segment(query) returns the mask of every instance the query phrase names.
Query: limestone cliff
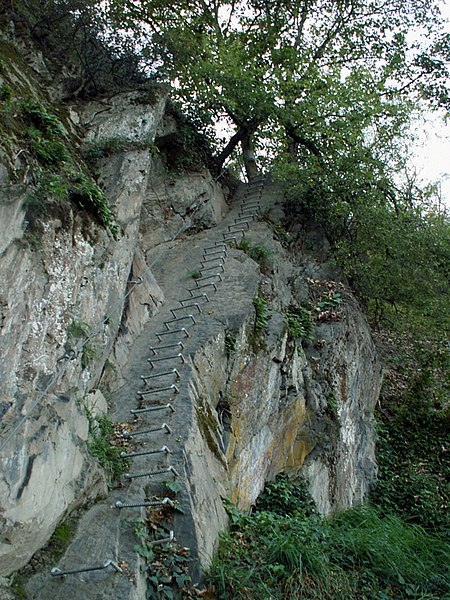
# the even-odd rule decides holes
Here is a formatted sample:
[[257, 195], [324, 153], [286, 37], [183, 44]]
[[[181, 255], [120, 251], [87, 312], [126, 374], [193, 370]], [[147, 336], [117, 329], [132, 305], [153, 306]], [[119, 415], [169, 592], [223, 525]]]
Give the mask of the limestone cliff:
[[[124, 577], [107, 570], [55, 579], [45, 569], [30, 580], [27, 589], [32, 598], [145, 598], [145, 584], [130, 519], [142, 516], [144, 508], [116, 508], [162, 497], [163, 479], [175, 473], [180, 487], [177, 497], [185, 512], [173, 514], [171, 525], [179, 544], [190, 547], [196, 575], [209, 563], [220, 530], [228, 525], [221, 499], [228, 498], [244, 510], [252, 506], [267, 481], [283, 471], [306, 479], [320, 510], [325, 513], [362, 502], [375, 473], [372, 414], [382, 379], [369, 329], [354, 297], [329, 262], [326, 240], [315, 230], [303, 231], [290, 224], [278, 186], [265, 176], [234, 189], [215, 181], [206, 168], [174, 169], [172, 153], [178, 125], [168, 110], [165, 90], [140, 89], [93, 101], [62, 106], [53, 98], [52, 108], [67, 128], [66, 143], [76, 148], [103, 148], [114, 138], [121, 143], [96, 158], [96, 173], [121, 230], [116, 239], [73, 201], [39, 218], [39, 228], [33, 231], [26, 219], [29, 194], [37, 187], [16, 132], [2, 148], [0, 172], [0, 324], [1, 380], [0, 575], [8, 575], [25, 564], [47, 541], [58, 524], [79, 505], [93, 505], [81, 516], [75, 536], [59, 564], [61, 569], [113, 560], [126, 566]], [[108, 487], [106, 477], [88, 450], [88, 410], [91, 417], [107, 410], [114, 421], [133, 432], [150, 429], [151, 433], [128, 437], [126, 453], [132, 453], [129, 478]], [[20, 49], [12, 47], [1, 83], [46, 103], [50, 101], [41, 83], [45, 62], [19, 61]], [[160, 470], [164, 476], [141, 474]]]

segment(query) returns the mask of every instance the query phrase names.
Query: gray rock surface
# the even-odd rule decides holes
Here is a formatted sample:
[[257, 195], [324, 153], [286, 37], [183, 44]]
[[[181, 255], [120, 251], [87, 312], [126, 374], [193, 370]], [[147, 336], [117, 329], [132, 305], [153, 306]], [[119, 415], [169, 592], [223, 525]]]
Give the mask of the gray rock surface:
[[[305, 478], [320, 510], [325, 514], [363, 501], [376, 471], [372, 414], [382, 378], [367, 324], [356, 301], [328, 259], [328, 247], [319, 230], [295, 233], [287, 246], [282, 198], [277, 188], [266, 181], [261, 198], [261, 212], [270, 218], [251, 221], [245, 235], [251, 245], [271, 251], [263, 268], [232, 242], [225, 256], [209, 263], [206, 250], [241, 227], [236, 223], [242, 204], [259, 197], [260, 181], [241, 186], [231, 201], [207, 171], [169, 173], [152, 145], [156, 137], [177, 136], [173, 119], [164, 115], [165, 95], [141, 90], [67, 109], [66, 129], [90, 142], [119, 137], [129, 142], [125, 150], [99, 160], [99, 180], [113, 208], [122, 232], [117, 241], [74, 206], [46, 220], [39, 240], [26, 235], [23, 206], [28, 179], [10, 157], [2, 157], [0, 171], [0, 575], [7, 575], [24, 565], [49, 538], [57, 525], [78, 506], [92, 506], [80, 516], [76, 532], [58, 566], [62, 569], [100, 564], [110, 558], [123, 567], [122, 575], [110, 568], [54, 579], [46, 568], [27, 581], [28, 596], [38, 599], [145, 598], [144, 563], [136, 551], [135, 520], [143, 521], [148, 513], [142, 508], [117, 509], [114, 502], [137, 503], [165, 495], [164, 480], [174, 476], [173, 472], [125, 479], [108, 489], [105, 475], [88, 451], [88, 423], [85, 407], [93, 414], [108, 411], [112, 418], [133, 430], [147, 428], [158, 430], [132, 439], [127, 447], [136, 453], [169, 447], [170, 451], [134, 456], [129, 470], [134, 475], [173, 466], [180, 488], [176, 498], [185, 512], [165, 510], [167, 527], [174, 530], [177, 543], [190, 548], [195, 579], [209, 564], [220, 532], [228, 522], [221, 500], [226, 496], [246, 511], [256, 500], [266, 482], [282, 471]], [[290, 336], [285, 315], [291, 306], [307, 305], [315, 324], [311, 341]], [[148, 358], [159, 357], [159, 339], [178, 344], [170, 361], [149, 363]], [[265, 298], [268, 321], [256, 330], [254, 297]], [[319, 311], [319, 302], [339, 292], [342, 302]], [[17, 79], [40, 88], [29, 72]], [[148, 407], [159, 409], [134, 415], [129, 411]], [[24, 182], [10, 178], [16, 166]]]

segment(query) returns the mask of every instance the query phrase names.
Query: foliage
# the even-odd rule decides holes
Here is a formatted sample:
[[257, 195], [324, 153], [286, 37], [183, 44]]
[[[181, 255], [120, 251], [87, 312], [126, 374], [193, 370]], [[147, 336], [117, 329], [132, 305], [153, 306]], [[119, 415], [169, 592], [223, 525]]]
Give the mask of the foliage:
[[313, 338], [314, 325], [311, 313], [307, 308], [300, 306], [290, 305], [284, 316], [286, 320], [289, 334], [292, 339], [301, 338], [310, 342]]
[[253, 305], [255, 309], [255, 316], [254, 329], [256, 336], [266, 331], [268, 324], [269, 319], [268, 302], [263, 296], [259, 295], [253, 299]]
[[129, 467], [130, 463], [129, 459], [123, 459], [120, 455], [123, 450], [120, 446], [114, 445], [110, 442], [114, 441], [115, 435], [114, 424], [108, 415], [105, 414], [95, 417], [88, 411], [86, 411], [89, 427], [89, 431], [88, 448], [91, 454], [96, 458], [111, 480], [120, 480]]
[[167, 518], [163, 510], [155, 512], [149, 510], [145, 520], [136, 520], [135, 525], [135, 533], [138, 543], [135, 547], [135, 551], [142, 557], [146, 564], [146, 576], [147, 584], [146, 599], [151, 600], [171, 600], [175, 598], [191, 598], [196, 597], [191, 584], [190, 567], [191, 559], [189, 555], [189, 549], [181, 547], [174, 541], [164, 543], [155, 544], [158, 540], [167, 539], [169, 535], [168, 527], [162, 522]]
[[91, 342], [90, 341], [86, 341], [90, 333], [88, 324], [78, 321], [72, 320], [68, 329], [67, 336], [67, 344], [69, 350], [74, 350], [78, 347], [78, 342], [82, 341], [83, 343], [81, 350], [81, 365], [83, 369], [88, 368], [93, 362], [96, 356], [96, 351]]
[[230, 332], [232, 331], [227, 330], [225, 334], [225, 350], [227, 358], [230, 359], [234, 354], [236, 350], [237, 338], [236, 333]]
[[61, 136], [65, 135], [64, 129], [61, 122], [58, 117], [49, 111], [47, 107], [40, 102], [33, 98], [28, 98], [18, 103], [19, 110], [24, 121], [37, 130], [48, 136]]
[[90, 165], [94, 165], [102, 158], [118, 153], [123, 152], [129, 148], [130, 143], [127, 138], [120, 136], [113, 136], [115, 137], [106, 138], [89, 142], [84, 149], [84, 155], [87, 161]]
[[269, 494], [265, 493], [259, 503], [265, 510], [246, 516], [233, 509], [231, 531], [222, 536], [218, 553], [212, 564], [209, 578], [218, 599], [249, 600], [258, 597], [279, 600], [302, 598], [342, 600], [420, 598], [439, 599], [450, 591], [448, 567], [449, 550], [443, 541], [428, 534], [418, 526], [410, 525], [391, 515], [381, 516], [374, 507], [359, 507], [328, 519], [321, 517], [311, 510], [309, 501], [302, 503], [305, 491], [283, 478], [271, 488]]
[[333, 308], [340, 305], [342, 301], [342, 294], [340, 293], [333, 293], [328, 296], [328, 297], [321, 301], [317, 304], [317, 308], [321, 311], [325, 309]]
[[66, 86], [65, 93], [86, 98], [121, 90], [126, 86], [143, 84], [146, 79], [142, 71], [139, 58], [128, 43], [126, 39], [122, 39], [120, 45], [114, 43], [111, 32], [102, 15], [101, 4], [98, 0], [65, 0], [61, 2], [53, 0], [15, 0], [6, 7], [9, 18], [14, 21], [21, 30], [28, 30], [30, 36], [56, 64], [61, 67], [70, 64], [72, 77], [64, 82]]
[[7, 96], [5, 106], [0, 109], [1, 129], [4, 134], [10, 135], [17, 145], [22, 147], [17, 156], [22, 156], [33, 169], [33, 185], [27, 201], [27, 220], [34, 228], [40, 218], [55, 213], [64, 214], [64, 205], [71, 200], [92, 214], [100, 224], [109, 229], [112, 235], [117, 239], [119, 232], [112, 210], [104, 194], [87, 172], [86, 168], [81, 164], [72, 147], [62, 122], [50, 109], [47, 105], [32, 96], [20, 99], [11, 94]]
[[[264, 3], [254, 0], [232, 2], [207, 0], [181, 1], [169, 4], [153, 2], [136, 3], [132, 0], [113, 0], [108, 4], [111, 29], [123, 40], [135, 39], [135, 47], [140, 48], [143, 59], [150, 56], [159, 61], [159, 76], [178, 81], [175, 91], [188, 112], [203, 121], [205, 131], [210, 129], [213, 121], [224, 120], [235, 130], [231, 138], [217, 143], [216, 157], [219, 168], [241, 142], [245, 161], [251, 154], [251, 137], [257, 147], [271, 150], [290, 138], [290, 147], [312, 155], [320, 163], [327, 164], [329, 153], [344, 157], [354, 145], [354, 140], [375, 133], [390, 139], [397, 134], [409, 111], [408, 98], [424, 97], [434, 104], [449, 105], [449, 97], [446, 82], [450, 44], [446, 35], [442, 35], [437, 3], [393, 1], [387, 4], [358, 0], [350, 2], [328, 2], [324, 0], [301, 0]], [[412, 29], [426, 32], [422, 45], [409, 43]]]
[[148, 150], [155, 157], [159, 152], [159, 150], [155, 144], [138, 141], [138, 142], [133, 141], [123, 136], [114, 136], [89, 142], [85, 147], [83, 153], [86, 161], [91, 167], [95, 167], [98, 161], [103, 158], [116, 154], [130, 150]]
[[416, 523], [429, 530], [448, 535], [448, 519], [450, 468], [448, 461], [448, 434], [450, 423], [447, 394], [450, 375], [448, 350], [436, 341], [428, 348], [417, 348], [417, 341], [411, 342], [404, 333], [395, 344], [395, 363], [391, 364], [383, 389], [381, 400], [381, 409], [378, 413], [378, 434], [377, 459], [379, 466], [378, 480], [371, 495], [372, 501], [384, 510], [394, 512], [411, 522]]
[[170, 136], [158, 142], [157, 150], [162, 152], [163, 159], [169, 171], [179, 174], [186, 172], [192, 172], [201, 171], [205, 165], [211, 162], [211, 158], [210, 139], [204, 133], [198, 119], [187, 111], [183, 111], [181, 107], [175, 103], [170, 103], [168, 107], [168, 112], [176, 122], [177, 130], [176, 136]]
[[191, 278], [196, 279], [200, 279], [202, 276], [202, 272], [198, 270], [188, 271], [188, 277]]
[[270, 512], [282, 516], [290, 516], [301, 513], [307, 516], [317, 515], [317, 511], [314, 503], [308, 491], [306, 482], [302, 480], [293, 480], [283, 474], [277, 477], [275, 481], [266, 484], [263, 492], [256, 502], [256, 510], [259, 512]]
[[307, 222], [313, 219], [321, 224], [332, 245], [336, 262], [342, 266], [373, 324], [377, 326], [387, 321], [400, 327], [405, 325], [426, 331], [430, 329], [441, 330], [448, 327], [448, 312], [446, 308], [446, 295], [448, 288], [448, 271], [450, 242], [448, 216], [431, 189], [421, 191], [413, 181], [400, 187], [388, 182], [394, 177], [394, 171], [380, 161], [373, 172], [353, 173], [351, 178], [336, 167], [331, 176], [323, 170], [315, 174], [306, 160], [300, 170], [282, 168], [278, 173], [282, 180], [285, 175], [286, 195], [290, 219]]
[[267, 272], [270, 267], [270, 258], [272, 254], [271, 250], [262, 244], [255, 244], [250, 241], [246, 238], [242, 238], [236, 247], [244, 252], [251, 258], [260, 265], [262, 271]]
[[98, 220], [101, 224], [108, 228], [115, 239], [118, 239], [119, 231], [119, 227], [115, 221], [115, 218], [107, 199], [104, 193], [94, 181], [88, 176], [82, 173], [79, 176], [74, 178], [69, 189], [69, 194], [70, 198], [83, 208], [89, 210]]
[[8, 102], [12, 97], [12, 90], [11, 86], [6, 83], [2, 83], [0, 86], [0, 101], [3, 102]]

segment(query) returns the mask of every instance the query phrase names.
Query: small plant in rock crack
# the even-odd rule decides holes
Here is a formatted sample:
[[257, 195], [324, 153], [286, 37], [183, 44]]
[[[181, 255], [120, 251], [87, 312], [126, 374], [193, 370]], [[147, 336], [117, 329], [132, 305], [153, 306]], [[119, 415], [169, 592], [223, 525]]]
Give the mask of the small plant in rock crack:
[[305, 340], [311, 341], [313, 338], [314, 325], [311, 312], [302, 306], [290, 305], [285, 315], [289, 336], [294, 339], [299, 337]]
[[147, 593], [146, 600], [171, 600], [175, 598], [193, 598], [198, 596], [192, 585], [189, 569], [191, 561], [189, 548], [182, 547], [173, 540], [155, 544], [159, 540], [170, 540], [168, 527], [161, 524], [158, 516], [155, 518], [150, 515], [144, 520], [136, 520], [135, 525], [135, 532], [138, 542], [133, 549], [143, 558], [146, 564]]
[[316, 306], [317, 318], [318, 322], [331, 321], [335, 321], [339, 319], [340, 310], [338, 310], [342, 302], [342, 297], [341, 293], [330, 293], [319, 301]]
[[259, 335], [264, 332], [267, 328], [269, 319], [268, 304], [267, 300], [259, 295], [253, 299], [253, 305], [255, 308], [255, 317], [254, 328], [255, 334]]
[[194, 279], [198, 279], [202, 278], [202, 274], [201, 271], [197, 270], [193, 270], [195, 271], [191, 271], [188, 273], [188, 277]]
[[75, 350], [82, 341], [81, 354], [81, 364], [83, 369], [88, 368], [93, 362], [96, 357], [97, 353], [91, 342], [86, 339], [90, 334], [90, 329], [88, 325], [81, 321], [77, 321], [73, 320], [68, 329], [67, 336], [67, 345], [69, 350]]
[[116, 434], [114, 424], [108, 415], [93, 416], [87, 408], [86, 413], [89, 429], [88, 448], [91, 455], [95, 457], [106, 472], [111, 480], [117, 480], [123, 477], [124, 473], [130, 468], [130, 460], [122, 458], [120, 455], [124, 448], [113, 444]]
[[270, 258], [272, 255], [272, 251], [264, 245], [260, 244], [254, 244], [245, 238], [244, 238], [237, 244], [236, 248], [244, 252], [251, 258], [260, 265], [262, 271], [268, 270], [270, 265]]
[[225, 350], [227, 358], [230, 359], [233, 355], [234, 354], [236, 349], [237, 339], [236, 334], [230, 333], [232, 332], [227, 331], [225, 335]]
[[342, 294], [337, 292], [332, 294], [325, 298], [317, 304], [317, 309], [321, 311], [338, 307], [342, 302]]
[[255, 309], [255, 317], [252, 334], [249, 340], [251, 346], [256, 353], [264, 346], [263, 337], [267, 329], [270, 318], [267, 301], [263, 296], [259, 295], [253, 299], [253, 305]]

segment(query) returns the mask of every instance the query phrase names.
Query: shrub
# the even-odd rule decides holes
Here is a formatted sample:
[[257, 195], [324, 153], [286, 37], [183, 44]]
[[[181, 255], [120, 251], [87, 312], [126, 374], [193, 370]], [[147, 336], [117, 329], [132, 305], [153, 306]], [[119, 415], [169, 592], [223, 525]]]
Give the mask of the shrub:
[[260, 597], [281, 600], [306, 598], [319, 600], [440, 599], [450, 593], [449, 565], [450, 552], [443, 540], [428, 534], [420, 527], [411, 525], [392, 515], [383, 515], [374, 507], [364, 506], [353, 509], [331, 518], [323, 518], [310, 509], [310, 501], [299, 487], [283, 478], [268, 487], [257, 505], [257, 512], [250, 516], [238, 512], [235, 508], [231, 508], [231, 531], [223, 535], [208, 577], [218, 600], [253, 600]]

